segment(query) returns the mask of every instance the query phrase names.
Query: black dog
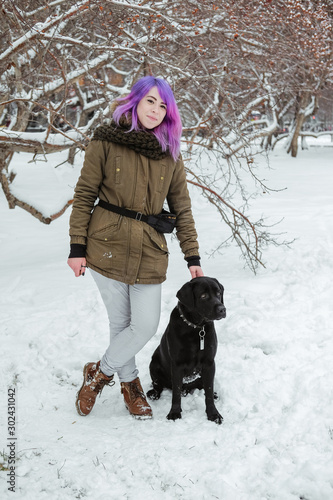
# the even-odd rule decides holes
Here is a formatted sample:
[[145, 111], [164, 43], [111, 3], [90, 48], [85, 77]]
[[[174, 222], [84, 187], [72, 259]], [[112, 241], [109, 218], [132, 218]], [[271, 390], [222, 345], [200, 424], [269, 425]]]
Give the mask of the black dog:
[[206, 414], [209, 420], [221, 424], [223, 419], [216, 408], [214, 401], [214, 393], [215, 357], [217, 349], [217, 339], [213, 320], [218, 320], [226, 317], [226, 311], [223, 301], [223, 287], [215, 278], [199, 277], [188, 282], [177, 292], [178, 304], [172, 311], [169, 323], [159, 345], [153, 354], [150, 366], [150, 372], [154, 388], [147, 393], [148, 398], [158, 400], [164, 388], [172, 389], [172, 406], [167, 418], [173, 420], [181, 418], [181, 394], [185, 395], [197, 388], [205, 391]]

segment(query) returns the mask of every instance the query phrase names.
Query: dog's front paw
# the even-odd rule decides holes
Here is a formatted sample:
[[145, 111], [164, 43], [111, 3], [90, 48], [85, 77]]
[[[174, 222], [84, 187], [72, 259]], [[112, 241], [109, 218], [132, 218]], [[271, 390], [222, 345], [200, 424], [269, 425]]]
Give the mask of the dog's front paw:
[[158, 391], [154, 389], [152, 389], [147, 392], [147, 397], [151, 400], [158, 400], [160, 398], [161, 392]]
[[222, 424], [223, 420], [223, 418], [219, 413], [217, 410], [215, 412], [211, 414], [207, 414], [207, 416], [208, 420], [212, 421], [219, 425]]
[[181, 419], [181, 410], [179, 411], [175, 411], [171, 410], [167, 416], [167, 419], [170, 420], [174, 420]]

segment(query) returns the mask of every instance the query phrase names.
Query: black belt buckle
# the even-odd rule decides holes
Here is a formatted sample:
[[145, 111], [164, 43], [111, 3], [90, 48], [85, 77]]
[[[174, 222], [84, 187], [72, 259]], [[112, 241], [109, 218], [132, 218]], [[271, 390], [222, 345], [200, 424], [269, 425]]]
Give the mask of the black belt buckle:
[[140, 221], [141, 221], [142, 216], [143, 214], [139, 212], [137, 212], [135, 218], [135, 220]]

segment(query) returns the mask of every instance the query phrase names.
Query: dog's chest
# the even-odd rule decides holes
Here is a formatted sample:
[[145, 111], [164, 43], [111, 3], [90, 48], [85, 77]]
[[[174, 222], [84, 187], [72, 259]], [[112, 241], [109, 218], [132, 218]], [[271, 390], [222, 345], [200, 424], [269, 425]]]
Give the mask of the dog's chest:
[[183, 379], [183, 384], [190, 384], [201, 378], [201, 371], [196, 369], [189, 375], [184, 376]]
[[194, 331], [193, 330], [185, 334], [181, 340], [181, 347], [182, 351], [187, 353], [187, 358], [191, 358], [194, 364], [201, 362], [212, 349], [213, 339], [212, 333], [210, 329], [206, 330], [204, 326], [201, 329]]
[[192, 374], [201, 372], [202, 366], [205, 362], [207, 358], [207, 354], [206, 349], [200, 350], [199, 345], [200, 341], [198, 340], [195, 344], [189, 345], [183, 350], [180, 354], [178, 358], [178, 364], [183, 367], [184, 373], [187, 376], [192, 376]]

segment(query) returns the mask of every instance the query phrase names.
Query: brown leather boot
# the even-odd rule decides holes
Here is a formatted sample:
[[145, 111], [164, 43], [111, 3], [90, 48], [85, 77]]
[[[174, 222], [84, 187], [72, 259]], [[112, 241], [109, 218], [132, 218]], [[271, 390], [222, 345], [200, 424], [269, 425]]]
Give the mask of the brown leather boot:
[[84, 380], [82, 385], [77, 394], [76, 403], [76, 409], [81, 416], [85, 416], [89, 414], [93, 408], [97, 395], [101, 393], [105, 385], [109, 385], [111, 386], [115, 384], [113, 381], [114, 375], [110, 376], [110, 377], [102, 373], [100, 369], [100, 360], [96, 363], [92, 362], [85, 365], [83, 371]]
[[139, 378], [138, 377], [131, 382], [121, 382], [121, 393], [123, 394], [126, 408], [128, 409], [131, 415], [138, 419], [147, 419], [152, 418], [152, 410], [146, 399], [146, 397], [143, 391]]

